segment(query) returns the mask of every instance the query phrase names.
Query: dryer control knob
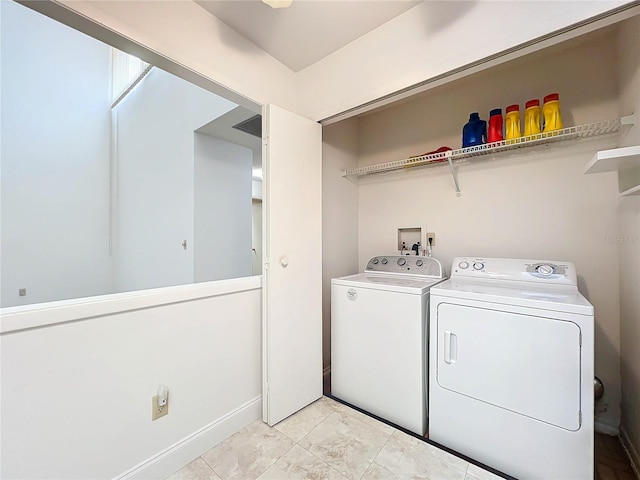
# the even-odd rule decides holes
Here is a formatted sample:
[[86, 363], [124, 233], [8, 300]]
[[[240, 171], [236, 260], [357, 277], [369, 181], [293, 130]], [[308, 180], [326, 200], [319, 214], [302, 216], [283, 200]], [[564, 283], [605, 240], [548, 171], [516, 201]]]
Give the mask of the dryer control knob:
[[376, 258], [375, 257], [372, 261], [372, 265], [373, 264], [375, 265], [379, 263], [379, 260]]
[[423, 265], [423, 261], [421, 260], [417, 260], [416, 262], [416, 266], [420, 267], [421, 266]]
[[475, 262], [473, 265], [474, 270], [478, 270], [478, 271], [483, 269], [484, 268], [484, 264], [480, 262]]
[[384, 266], [385, 265], [388, 263], [388, 259], [384, 258], [383, 258], [381, 262]]
[[400, 266], [404, 266], [406, 263], [406, 259], [404, 258], [400, 258], [397, 260], [397, 264]]
[[555, 270], [553, 266], [545, 264], [536, 267], [537, 272], [541, 275], [546, 276], [552, 275], [553, 274]]
[[469, 267], [469, 263], [465, 261], [463, 261], [459, 263], [458, 266], [460, 269], [467, 269]]

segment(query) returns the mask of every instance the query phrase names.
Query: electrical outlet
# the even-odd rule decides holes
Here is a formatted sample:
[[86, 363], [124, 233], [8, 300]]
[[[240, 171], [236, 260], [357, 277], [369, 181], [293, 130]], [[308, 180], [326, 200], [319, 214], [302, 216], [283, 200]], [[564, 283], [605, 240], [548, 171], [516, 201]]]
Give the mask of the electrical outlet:
[[[430, 244], [430, 246], [435, 246], [436, 244], [436, 240], [435, 233], [433, 232], [427, 232], [426, 237], [427, 241], [426, 244], [427, 248]], [[429, 239], [432, 239], [431, 243], [429, 243]]]
[[159, 418], [168, 414], [169, 406], [169, 401], [168, 397], [165, 406], [158, 406], [158, 396], [154, 396], [152, 399], [152, 421], [156, 420]]

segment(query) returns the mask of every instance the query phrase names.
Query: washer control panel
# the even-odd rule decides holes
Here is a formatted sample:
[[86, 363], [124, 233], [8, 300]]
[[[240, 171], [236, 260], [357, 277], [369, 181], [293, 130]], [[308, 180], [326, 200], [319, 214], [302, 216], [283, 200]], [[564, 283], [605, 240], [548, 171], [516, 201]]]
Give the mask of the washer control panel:
[[378, 273], [394, 273], [426, 276], [436, 278], [443, 278], [444, 273], [440, 262], [434, 258], [421, 256], [397, 256], [391, 255], [389, 256], [377, 256], [370, 259], [365, 269], [365, 272]]
[[577, 285], [575, 265], [570, 262], [519, 259], [461, 257], [455, 257], [452, 262], [451, 277], [461, 277], [533, 282], [572, 285]]

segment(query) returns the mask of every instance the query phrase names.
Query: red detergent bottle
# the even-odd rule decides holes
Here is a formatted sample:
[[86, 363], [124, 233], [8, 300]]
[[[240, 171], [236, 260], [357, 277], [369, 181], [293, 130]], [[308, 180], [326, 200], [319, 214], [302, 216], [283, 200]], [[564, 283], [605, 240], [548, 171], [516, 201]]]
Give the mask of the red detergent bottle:
[[489, 125], [488, 130], [488, 135], [487, 142], [489, 143], [501, 141], [503, 140], [503, 121], [502, 110], [499, 108], [490, 111]]

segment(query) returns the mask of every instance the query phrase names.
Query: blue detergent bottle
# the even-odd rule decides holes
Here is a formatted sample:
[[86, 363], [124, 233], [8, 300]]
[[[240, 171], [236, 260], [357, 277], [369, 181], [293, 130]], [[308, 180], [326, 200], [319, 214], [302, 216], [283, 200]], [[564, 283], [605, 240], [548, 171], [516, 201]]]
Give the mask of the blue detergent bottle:
[[480, 119], [478, 111], [470, 114], [469, 122], [463, 127], [462, 138], [462, 148], [480, 145], [486, 143], [487, 129], [487, 122]]

